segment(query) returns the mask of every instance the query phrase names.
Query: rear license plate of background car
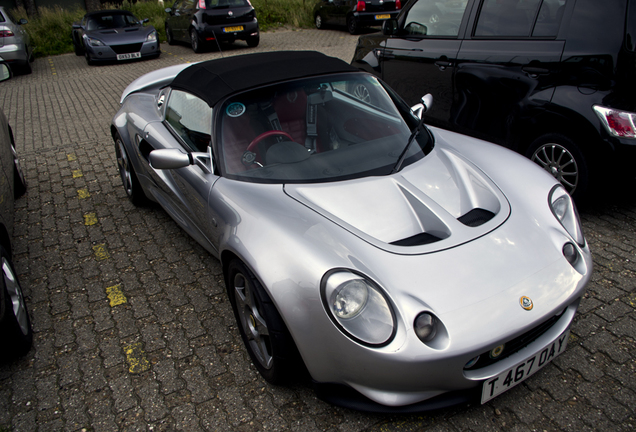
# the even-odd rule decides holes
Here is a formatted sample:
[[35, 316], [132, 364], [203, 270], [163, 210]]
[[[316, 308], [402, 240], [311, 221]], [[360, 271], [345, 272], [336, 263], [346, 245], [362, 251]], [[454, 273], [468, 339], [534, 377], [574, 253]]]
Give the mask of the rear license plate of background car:
[[534, 355], [519, 363], [511, 368], [488, 380], [483, 384], [482, 391], [481, 404], [485, 403], [493, 398], [515, 386], [542, 368], [550, 362], [566, 348], [569, 335], [569, 330], [567, 330], [556, 339]]
[[233, 27], [225, 27], [223, 30], [224, 33], [235, 32], [239, 31], [243, 31], [244, 27], [242, 26], [235, 26]]
[[385, 20], [390, 18], [390, 15], [388, 14], [384, 14], [380, 15], [376, 15], [375, 18], [377, 20]]
[[136, 58], [140, 58], [141, 56], [142, 55], [138, 52], [134, 53], [120, 54], [117, 55], [117, 60], [123, 60]]

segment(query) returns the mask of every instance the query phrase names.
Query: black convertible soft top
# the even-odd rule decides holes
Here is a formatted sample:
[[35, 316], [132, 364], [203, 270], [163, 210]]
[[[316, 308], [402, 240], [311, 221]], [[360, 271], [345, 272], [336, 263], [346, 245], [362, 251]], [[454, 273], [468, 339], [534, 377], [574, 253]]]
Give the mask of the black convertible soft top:
[[345, 72], [356, 72], [358, 69], [337, 58], [330, 57], [314, 51], [280, 51], [276, 52], [258, 53], [229, 57], [197, 63], [181, 71], [173, 80], [171, 87], [191, 93], [206, 101], [210, 107], [229, 95], [237, 92], [267, 84], [311, 76]]

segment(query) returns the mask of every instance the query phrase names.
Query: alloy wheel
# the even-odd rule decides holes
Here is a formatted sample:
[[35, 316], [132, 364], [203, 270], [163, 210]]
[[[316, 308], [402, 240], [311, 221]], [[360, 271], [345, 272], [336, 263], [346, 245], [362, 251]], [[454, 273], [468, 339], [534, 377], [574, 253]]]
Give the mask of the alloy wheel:
[[531, 160], [538, 164], [555, 177], [566, 189], [571, 194], [573, 194], [579, 182], [579, 169], [576, 160], [570, 151], [563, 146], [555, 143], [548, 143], [537, 148], [531, 157]]
[[2, 260], [2, 271], [6, 288], [11, 302], [14, 315], [21, 331], [24, 336], [29, 335], [29, 322], [26, 308], [20, 285], [7, 259], [3, 257]]
[[247, 338], [247, 342], [251, 350], [262, 367], [266, 369], [272, 368], [273, 364], [273, 360], [271, 346], [269, 338], [269, 329], [265, 320], [259, 311], [258, 304], [252, 284], [248, 281], [242, 273], [237, 273], [234, 278], [234, 292], [240, 324]]
[[117, 139], [116, 143], [117, 155], [116, 153], [118, 167], [122, 181], [124, 187], [128, 196], [131, 197], [133, 194], [133, 187], [131, 169], [129, 160], [125, 149], [121, 140]]

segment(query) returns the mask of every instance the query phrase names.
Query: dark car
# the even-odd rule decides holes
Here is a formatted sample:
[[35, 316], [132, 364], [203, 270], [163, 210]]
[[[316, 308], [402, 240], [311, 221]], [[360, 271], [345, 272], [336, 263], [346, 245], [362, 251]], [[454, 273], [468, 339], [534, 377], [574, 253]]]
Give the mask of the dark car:
[[[7, 360], [27, 353], [31, 349], [33, 334], [30, 319], [19, 281], [11, 260], [12, 256], [12, 237], [14, 218], [13, 210], [14, 200], [26, 192], [26, 183], [17, 156], [12, 132], [4, 114], [0, 109], [0, 263], [2, 276], [0, 282], [0, 360]], [[0, 81], [8, 80], [12, 75], [7, 64], [3, 62], [0, 65]]]
[[76, 56], [85, 55], [88, 65], [98, 61], [119, 61], [144, 58], [158, 58], [161, 52], [156, 29], [152, 26], [143, 26], [149, 19], [139, 20], [130, 12], [121, 10], [104, 10], [86, 14], [80, 23], [73, 23], [72, 37]]
[[358, 34], [364, 27], [373, 26], [378, 26], [388, 19], [396, 17], [402, 7], [404, 0], [319, 0], [314, 9], [314, 21], [317, 28], [320, 29], [328, 25], [345, 25], [351, 34]]
[[170, 15], [166, 18], [165, 25], [167, 40], [170, 45], [178, 41], [190, 43], [195, 53], [202, 52], [210, 47], [218, 47], [217, 43], [232, 43], [237, 40], [244, 40], [250, 48], [258, 46], [260, 39], [260, 33], [255, 11], [248, 0], [177, 0], [171, 8], [166, 8], [166, 12]]
[[620, 172], [620, 162], [633, 162], [636, 145], [636, 0], [630, 0], [444, 0], [419, 0], [409, 4], [398, 17], [385, 23], [382, 35], [361, 36], [351, 64], [376, 74], [394, 88], [410, 103], [417, 102], [420, 95], [430, 91], [435, 98], [435, 108], [426, 114], [427, 123], [492, 141], [525, 154], [559, 179], [576, 199], [580, 199], [603, 179], [615, 177], [607, 175], [609, 171]]

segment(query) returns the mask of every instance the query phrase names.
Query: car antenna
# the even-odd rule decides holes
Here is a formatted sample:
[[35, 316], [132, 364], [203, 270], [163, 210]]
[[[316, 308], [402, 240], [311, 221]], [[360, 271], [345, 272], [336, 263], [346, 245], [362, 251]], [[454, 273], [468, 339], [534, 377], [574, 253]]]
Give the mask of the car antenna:
[[223, 51], [222, 53], [221, 47], [219, 43], [215, 33], [213, 29], [212, 31], [213, 35], [219, 51], [221, 53], [221, 57], [224, 58]]

